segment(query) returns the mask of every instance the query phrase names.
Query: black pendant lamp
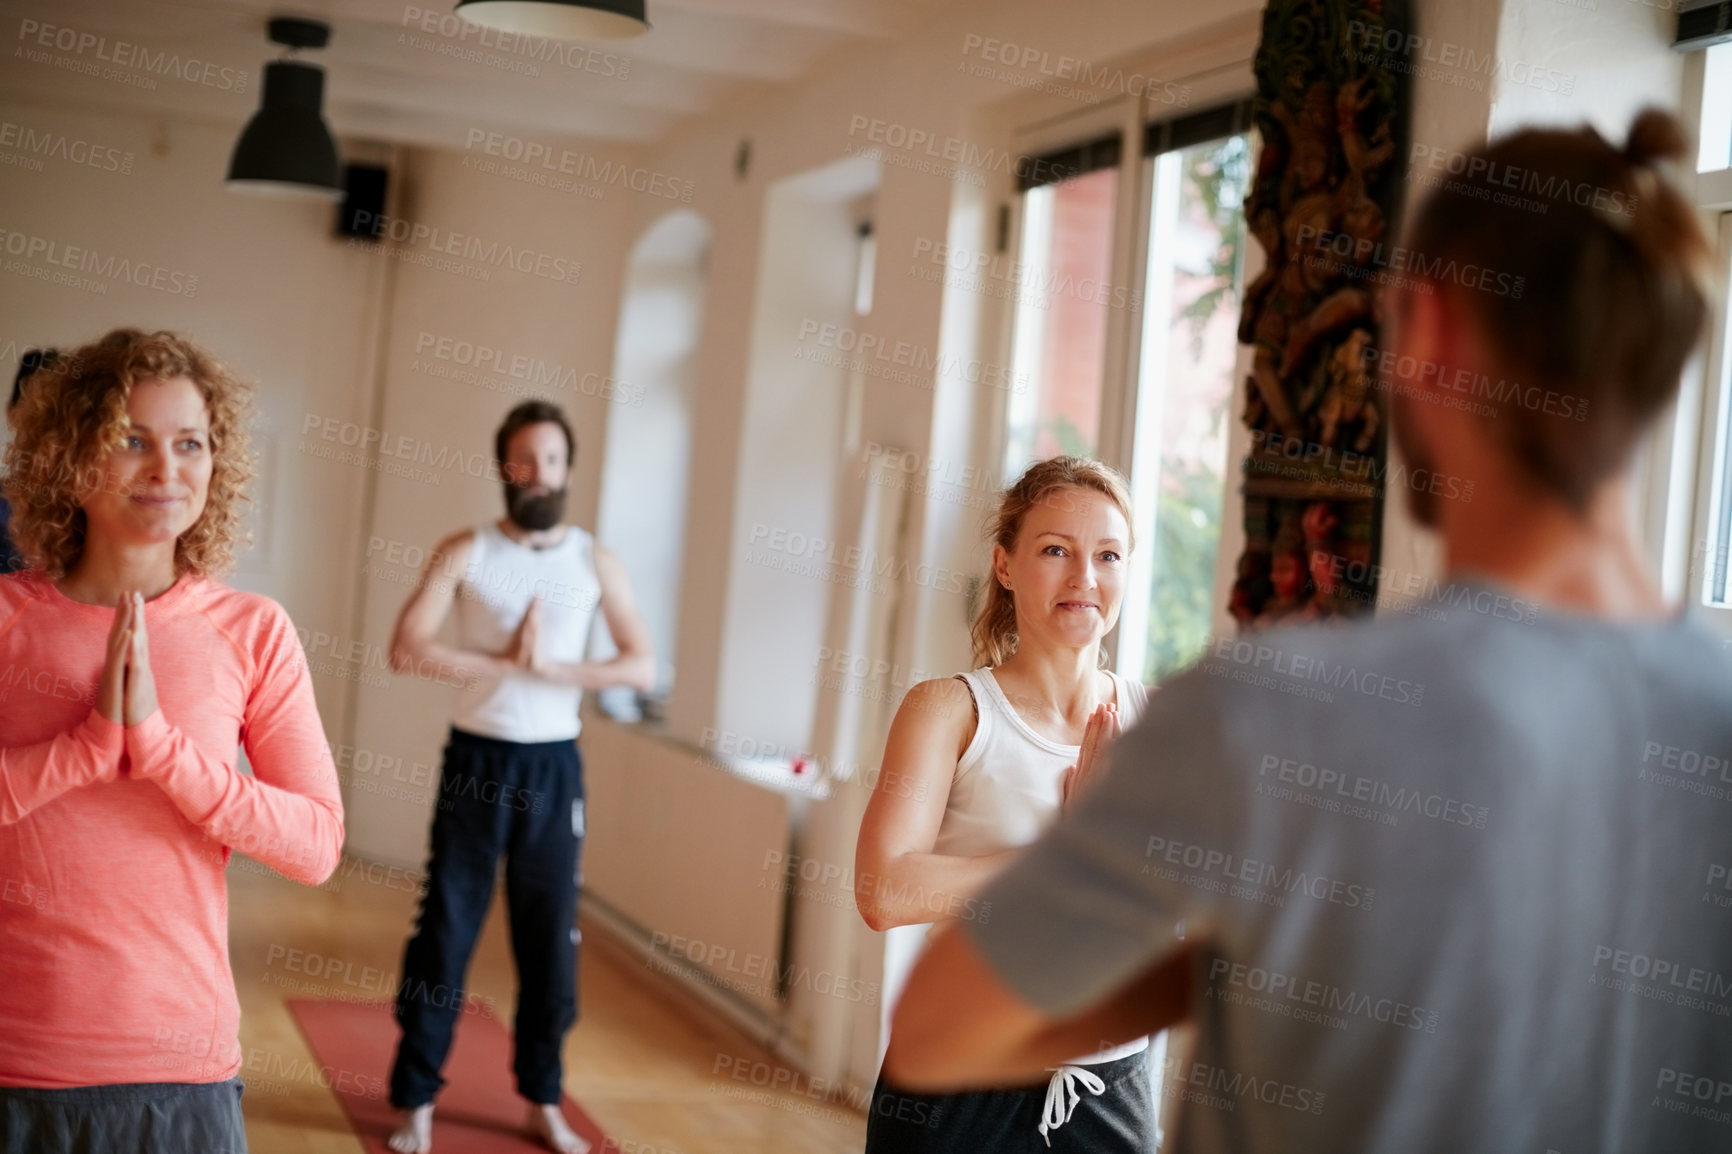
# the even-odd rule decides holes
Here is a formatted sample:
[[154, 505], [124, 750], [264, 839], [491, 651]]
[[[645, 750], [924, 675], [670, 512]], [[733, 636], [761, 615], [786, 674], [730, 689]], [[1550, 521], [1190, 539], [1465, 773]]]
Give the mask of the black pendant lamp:
[[645, 0], [459, 0], [456, 11], [459, 16], [472, 23], [504, 32], [554, 39], [585, 40], [630, 38], [648, 30]]
[[[338, 154], [334, 139], [321, 117], [324, 70], [289, 58], [265, 64], [260, 108], [248, 123], [235, 145], [226, 182], [230, 190], [275, 195], [310, 195], [334, 200], [343, 194]], [[291, 48], [323, 48], [329, 41], [329, 26], [321, 22], [278, 17], [269, 22], [270, 40]]]

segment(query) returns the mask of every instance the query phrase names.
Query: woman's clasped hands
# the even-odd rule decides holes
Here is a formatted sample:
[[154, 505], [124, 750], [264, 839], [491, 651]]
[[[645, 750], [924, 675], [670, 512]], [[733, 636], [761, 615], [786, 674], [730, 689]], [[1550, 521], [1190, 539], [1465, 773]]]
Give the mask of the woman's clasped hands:
[[97, 695], [97, 710], [111, 721], [128, 726], [138, 725], [158, 709], [155, 685], [150, 665], [143, 595], [136, 591], [129, 591], [121, 596], [108, 639], [106, 660]]

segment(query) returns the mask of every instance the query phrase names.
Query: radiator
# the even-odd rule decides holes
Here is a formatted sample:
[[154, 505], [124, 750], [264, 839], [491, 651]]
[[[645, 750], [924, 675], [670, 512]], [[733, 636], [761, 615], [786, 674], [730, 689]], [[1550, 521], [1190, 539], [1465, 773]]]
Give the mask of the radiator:
[[782, 959], [786, 912], [782, 873], [766, 865], [770, 852], [786, 853], [791, 843], [792, 812], [789, 797], [743, 779], [705, 759], [698, 749], [598, 715], [586, 717], [582, 739], [586, 786], [583, 894], [603, 924], [643, 957], [647, 967], [686, 982], [737, 1019], [744, 1008], [760, 1027], [780, 1020], [777, 973], [787, 965]]

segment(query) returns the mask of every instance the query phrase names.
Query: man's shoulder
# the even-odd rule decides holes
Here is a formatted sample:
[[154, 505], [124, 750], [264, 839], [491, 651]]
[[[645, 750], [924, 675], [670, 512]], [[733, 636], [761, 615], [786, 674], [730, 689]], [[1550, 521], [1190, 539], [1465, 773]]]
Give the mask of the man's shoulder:
[[461, 562], [466, 561], [490, 527], [483, 524], [459, 528], [448, 533], [437, 541], [428, 555], [429, 563], [442, 562], [448, 566], [454, 561]]
[[1489, 726], [1501, 718], [1592, 711], [1596, 700], [1623, 708], [1639, 696], [1665, 708], [1697, 713], [1723, 705], [1732, 716], [1732, 644], [1692, 617], [1667, 622], [1621, 623], [1546, 611], [1532, 612], [1499, 593], [1466, 586], [1458, 604], [1430, 603], [1431, 614], [1395, 612], [1354, 623], [1277, 627], [1240, 636], [1209, 637], [1196, 663], [1151, 696], [1150, 713], [1233, 736], [1311, 731], [1339, 742], [1344, 732], [1445, 732], [1475, 718]]
[[1274, 627], [1238, 635], [1207, 635], [1198, 658], [1180, 678], [1242, 688], [1270, 688], [1357, 680], [1368, 674], [1408, 672], [1421, 665], [1434, 665], [1456, 653], [1470, 653], [1478, 642], [1471, 635], [1477, 626], [1461, 622], [1442, 622], [1395, 616], [1340, 623], [1310, 623]]
[[572, 550], [572, 555], [591, 580], [601, 580], [605, 571], [611, 569], [616, 575], [624, 576], [618, 553], [604, 544], [596, 533], [579, 525], [567, 523], [567, 535], [564, 544]]
[[1152, 692], [1135, 740], [1164, 762], [1204, 765], [1254, 764], [1257, 757], [1295, 741], [1352, 741], [1363, 735], [1409, 732], [1433, 716], [1439, 697], [1461, 703], [1461, 687], [1487, 684], [1481, 674], [1488, 633], [1484, 623], [1393, 615], [1387, 618], [1274, 627], [1241, 635], [1210, 635], [1194, 663]]
[[447, 551], [454, 548], [465, 548], [470, 546], [483, 535], [486, 530], [492, 527], [489, 522], [479, 525], [472, 525], [459, 528], [448, 533], [438, 541], [436, 548]]

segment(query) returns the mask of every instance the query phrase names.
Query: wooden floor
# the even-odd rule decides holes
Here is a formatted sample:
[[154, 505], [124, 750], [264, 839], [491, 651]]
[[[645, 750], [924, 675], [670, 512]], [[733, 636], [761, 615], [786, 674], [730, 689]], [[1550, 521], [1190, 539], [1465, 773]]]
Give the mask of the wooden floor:
[[[731, 1080], [727, 1069], [755, 1061], [785, 1070], [769, 1053], [714, 1017], [586, 924], [580, 962], [580, 1020], [565, 1046], [565, 1088], [614, 1140], [595, 1154], [855, 1154], [864, 1146], [865, 1116], [838, 1104]], [[238, 857], [229, 869], [231, 961], [240, 1001], [247, 1135], [252, 1154], [359, 1154], [360, 1146], [286, 1007], [295, 995], [381, 1001], [392, 995], [415, 908], [414, 880], [404, 874], [347, 860], [327, 886], [314, 889], [287, 882]], [[467, 993], [509, 1026], [516, 990], [501, 902], [496, 897], [471, 969]], [[790, 1084], [803, 1091], [809, 1084], [802, 1074]]]

